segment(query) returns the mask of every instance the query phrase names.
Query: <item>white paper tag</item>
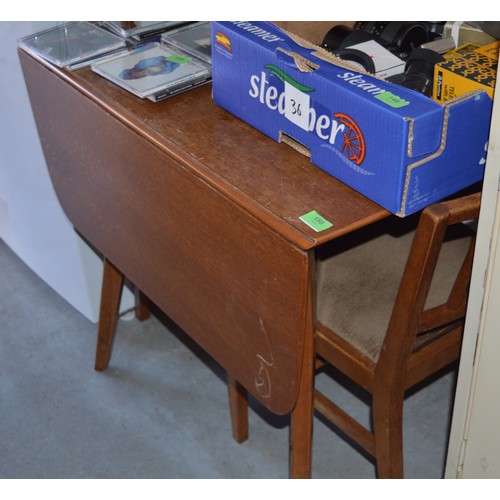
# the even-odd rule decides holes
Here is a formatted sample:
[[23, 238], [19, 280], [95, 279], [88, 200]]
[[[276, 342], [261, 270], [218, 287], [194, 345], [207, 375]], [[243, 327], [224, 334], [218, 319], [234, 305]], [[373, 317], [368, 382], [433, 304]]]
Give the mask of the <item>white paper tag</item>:
[[295, 87], [287, 82], [285, 82], [285, 117], [292, 122], [303, 129], [308, 131], [309, 125], [309, 119], [310, 97], [309, 95], [299, 90]]

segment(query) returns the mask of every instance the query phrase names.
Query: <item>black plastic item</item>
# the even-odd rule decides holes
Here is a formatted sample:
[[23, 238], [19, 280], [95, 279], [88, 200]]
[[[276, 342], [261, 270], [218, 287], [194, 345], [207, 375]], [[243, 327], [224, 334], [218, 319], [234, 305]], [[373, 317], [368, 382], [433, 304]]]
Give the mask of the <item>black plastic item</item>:
[[388, 42], [397, 46], [402, 50], [409, 53], [415, 48], [431, 40], [427, 23], [419, 22], [391, 21], [393, 22], [388, 22], [380, 37]]
[[437, 22], [419, 21], [357, 21], [354, 26], [354, 29], [368, 33], [373, 36], [382, 38], [389, 44], [397, 46], [402, 50], [408, 52], [424, 43], [432, 40], [437, 35], [437, 31], [441, 23]]
[[406, 50], [402, 49], [396, 45], [390, 43], [380, 37], [372, 35], [363, 31], [355, 30], [347, 36], [345, 38], [341, 44], [340, 48], [345, 48], [365, 42], [370, 41], [374, 41], [383, 47], [397, 57], [403, 60], [406, 60], [410, 54]]
[[368, 41], [375, 41], [399, 58], [405, 61], [407, 60], [412, 49], [432, 39], [432, 35], [427, 29], [429, 23], [421, 22], [387, 21], [379, 21], [361, 22], [359, 21], [355, 24], [354, 29], [344, 25], [339, 25], [334, 27], [325, 35], [322, 46], [326, 49], [332, 52], [341, 48], [345, 48]]
[[375, 66], [373, 61], [371, 57], [364, 52], [356, 49], [348, 48], [340, 48], [331, 52], [341, 59], [361, 66], [364, 70], [370, 73], [375, 74]]
[[365, 32], [355, 30], [350, 33], [346, 35], [344, 39], [341, 43], [339, 47], [344, 48], [361, 43], [368, 41], [377, 41], [385, 46], [387, 45], [384, 41], [379, 38]]
[[434, 67], [436, 64], [445, 60], [443, 56], [433, 50], [422, 48], [417, 48], [412, 51], [408, 60], [405, 66], [405, 73], [400, 85], [407, 88], [417, 91], [427, 96], [431, 96], [433, 87]]
[[322, 47], [329, 51], [334, 51], [340, 48], [343, 41], [353, 30], [349, 27], [345, 25], [337, 25], [330, 29], [325, 36], [322, 43]]

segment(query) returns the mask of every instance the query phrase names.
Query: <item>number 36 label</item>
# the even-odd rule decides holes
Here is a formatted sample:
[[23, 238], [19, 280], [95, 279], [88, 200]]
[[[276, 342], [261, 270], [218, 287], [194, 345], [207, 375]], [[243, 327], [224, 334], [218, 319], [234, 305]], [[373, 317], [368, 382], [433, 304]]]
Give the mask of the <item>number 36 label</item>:
[[285, 81], [285, 117], [292, 122], [303, 129], [308, 131], [309, 125], [309, 119], [310, 97], [309, 95], [299, 90]]

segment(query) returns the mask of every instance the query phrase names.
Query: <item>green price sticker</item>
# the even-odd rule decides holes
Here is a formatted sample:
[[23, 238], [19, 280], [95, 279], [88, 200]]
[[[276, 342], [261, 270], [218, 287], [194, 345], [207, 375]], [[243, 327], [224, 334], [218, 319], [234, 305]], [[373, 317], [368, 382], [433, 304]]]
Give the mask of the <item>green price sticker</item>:
[[185, 64], [191, 61], [191, 58], [185, 57], [180, 56], [180, 55], [175, 54], [168, 57], [167, 56], [167, 60], [176, 63], [181, 64]]
[[400, 108], [408, 105], [410, 101], [407, 101], [388, 91], [386, 91], [381, 94], [374, 96], [378, 99], [385, 103], [394, 108]]
[[317, 211], [314, 210], [298, 218], [305, 223], [317, 232], [323, 231], [333, 226], [334, 225], [321, 216]]

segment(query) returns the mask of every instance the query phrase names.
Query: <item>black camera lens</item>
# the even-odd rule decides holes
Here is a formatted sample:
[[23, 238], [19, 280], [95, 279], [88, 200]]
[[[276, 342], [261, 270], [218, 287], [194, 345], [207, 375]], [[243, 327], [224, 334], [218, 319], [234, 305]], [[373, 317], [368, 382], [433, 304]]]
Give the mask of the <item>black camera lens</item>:
[[374, 41], [406, 63], [404, 73], [388, 76], [387, 80], [431, 97], [434, 74], [434, 66], [445, 58], [433, 50], [420, 47], [424, 43], [434, 40], [442, 29], [442, 22], [412, 21], [357, 21], [353, 28], [343, 25], [337, 25], [330, 30], [324, 38], [322, 46], [342, 59], [360, 65], [370, 73], [375, 73], [375, 68], [369, 54], [364, 55], [355, 46], [368, 41]]
[[428, 28], [427, 23], [417, 22], [391, 21], [386, 24], [380, 35], [385, 40], [389, 43], [395, 45], [408, 54], [415, 48], [431, 40], [431, 37]]
[[421, 22], [391, 21], [379, 21], [361, 22], [357, 21], [353, 28], [343, 25], [339, 25], [334, 27], [328, 32], [324, 38], [322, 46], [329, 51], [334, 51], [338, 49], [344, 49], [360, 43], [371, 41], [375, 41], [396, 56], [404, 61], [408, 59], [411, 50], [431, 40], [431, 34], [428, 30], [427, 23]]
[[445, 60], [443, 56], [433, 50], [422, 48], [416, 48], [411, 53], [407, 63], [406, 61], [404, 76], [399, 84], [405, 87], [421, 93], [427, 96], [431, 96], [433, 87], [434, 67], [436, 64]]
[[364, 52], [356, 49], [348, 48], [340, 48], [335, 50], [331, 51], [334, 55], [341, 59], [361, 68], [369, 73], [375, 74], [376, 69], [373, 61], [371, 57]]
[[354, 30], [353, 32], [346, 36], [341, 44], [340, 48], [346, 48], [351, 46], [369, 41], [374, 41], [399, 58], [403, 60], [406, 60], [408, 56], [407, 52], [396, 45], [389, 42], [380, 37], [372, 35], [366, 32], [362, 31]]
[[401, 59], [406, 60], [413, 49], [423, 44], [433, 40], [438, 35], [437, 31], [442, 24], [438, 22], [416, 21], [357, 21], [354, 25], [354, 31], [362, 32], [370, 35], [383, 46]]
[[340, 48], [342, 43], [347, 36], [353, 32], [352, 28], [344, 25], [337, 25], [330, 29], [325, 36], [322, 43], [322, 47], [329, 51], [334, 51]]

